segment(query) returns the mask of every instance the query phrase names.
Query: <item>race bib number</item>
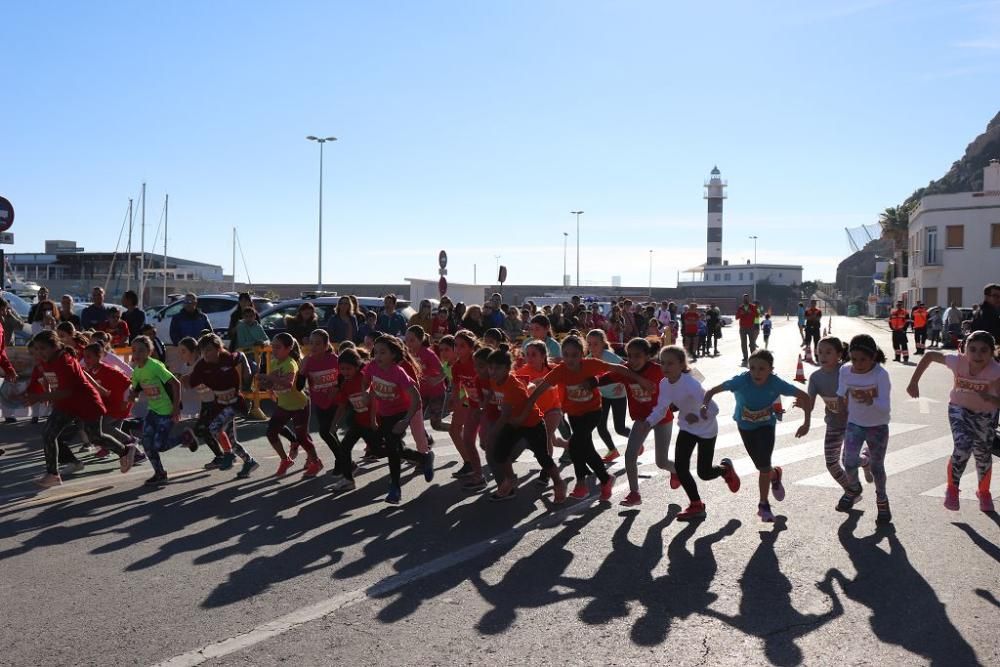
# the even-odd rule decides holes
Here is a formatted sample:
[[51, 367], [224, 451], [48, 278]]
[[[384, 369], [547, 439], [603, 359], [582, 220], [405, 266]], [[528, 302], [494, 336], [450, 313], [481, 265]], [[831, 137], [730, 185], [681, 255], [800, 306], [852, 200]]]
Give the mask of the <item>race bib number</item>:
[[50, 391], [56, 391], [59, 386], [58, 381], [58, 377], [55, 373], [49, 372], [44, 372], [43, 375], [46, 384], [49, 388]]
[[749, 423], [760, 423], [770, 421], [773, 411], [772, 405], [759, 410], [751, 410], [745, 407], [742, 408], [741, 417], [742, 421]]
[[490, 404], [496, 406], [501, 406], [503, 403], [503, 393], [498, 391], [491, 391], [490, 393], [489, 400]]
[[143, 394], [150, 400], [158, 399], [161, 395], [161, 385], [158, 383], [143, 383], [141, 386]]
[[372, 381], [372, 388], [375, 395], [379, 400], [390, 402], [396, 400], [398, 393], [398, 388], [396, 384], [391, 382], [386, 381], [380, 378], [375, 377]]
[[989, 383], [971, 378], [959, 376], [955, 377], [954, 387], [956, 391], [979, 393], [988, 391], [989, 387]]
[[851, 396], [858, 402], [868, 402], [869, 400], [873, 401], [878, 395], [877, 386], [869, 386], [865, 387], [855, 387], [850, 389]]
[[825, 404], [827, 412], [834, 414], [839, 414], [840, 408], [839, 398], [835, 396], [833, 397], [821, 396]]
[[577, 385], [568, 385], [566, 389], [567, 400], [574, 402], [587, 402], [591, 400], [593, 393], [592, 389], [582, 383]]
[[309, 374], [310, 381], [312, 389], [318, 391], [327, 391], [335, 387], [338, 376], [338, 372], [335, 368], [322, 371], [314, 372]]
[[653, 396], [653, 392], [644, 388], [638, 384], [630, 384], [629, 386], [632, 397], [636, 402], [643, 403], [648, 403], [652, 402]]
[[215, 396], [215, 392], [206, 386], [202, 385], [194, 389], [199, 399], [203, 402], [212, 401]]
[[236, 402], [237, 396], [237, 392], [235, 388], [213, 392], [215, 399], [219, 404], [228, 405]]
[[350, 395], [349, 400], [353, 409], [357, 412], [367, 412], [368, 408], [369, 397], [367, 393], [361, 392]]

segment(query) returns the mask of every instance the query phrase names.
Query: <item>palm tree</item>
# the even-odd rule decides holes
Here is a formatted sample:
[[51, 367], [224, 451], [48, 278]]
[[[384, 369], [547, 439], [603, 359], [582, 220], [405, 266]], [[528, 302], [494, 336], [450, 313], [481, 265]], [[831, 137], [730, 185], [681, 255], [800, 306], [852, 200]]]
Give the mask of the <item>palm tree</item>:
[[908, 226], [910, 210], [906, 205], [886, 208], [879, 216], [879, 223], [882, 229], [882, 237], [893, 242], [897, 248], [904, 247], [906, 243], [908, 234]]

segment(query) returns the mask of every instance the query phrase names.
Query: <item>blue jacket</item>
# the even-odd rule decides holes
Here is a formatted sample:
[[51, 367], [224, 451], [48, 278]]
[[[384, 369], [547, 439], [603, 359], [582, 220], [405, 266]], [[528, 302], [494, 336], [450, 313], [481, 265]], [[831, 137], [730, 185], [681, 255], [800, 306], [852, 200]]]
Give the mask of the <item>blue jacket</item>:
[[170, 329], [170, 337], [172, 344], [177, 345], [182, 338], [189, 337], [198, 338], [202, 332], [206, 330], [211, 331], [213, 330], [210, 322], [205, 314], [200, 309], [196, 309], [193, 313], [189, 313], [186, 309], [182, 309], [179, 313], [171, 318]]
[[359, 325], [356, 317], [350, 316], [346, 322], [334, 313], [327, 321], [325, 326], [330, 336], [332, 342], [338, 344], [346, 340], [351, 340], [356, 343], [363, 343], [363, 337], [359, 338]]

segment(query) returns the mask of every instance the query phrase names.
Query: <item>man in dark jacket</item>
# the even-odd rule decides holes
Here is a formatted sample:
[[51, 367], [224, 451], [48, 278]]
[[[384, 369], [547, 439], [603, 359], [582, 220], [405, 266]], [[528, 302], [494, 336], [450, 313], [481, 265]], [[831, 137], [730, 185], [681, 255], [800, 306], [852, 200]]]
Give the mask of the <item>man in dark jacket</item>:
[[205, 313], [197, 308], [197, 296], [191, 292], [184, 296], [184, 307], [178, 314], [171, 318], [170, 329], [170, 337], [172, 344], [177, 345], [182, 338], [189, 337], [198, 338], [203, 331], [212, 331], [212, 326]]
[[991, 333], [996, 341], [1000, 344], [1000, 284], [994, 283], [984, 286], [984, 300], [977, 315], [974, 319], [971, 326], [971, 331], [983, 330]]
[[92, 303], [81, 311], [80, 320], [80, 325], [82, 330], [94, 330], [109, 320], [109, 307], [105, 305], [105, 292], [103, 288], [95, 286], [92, 290]]

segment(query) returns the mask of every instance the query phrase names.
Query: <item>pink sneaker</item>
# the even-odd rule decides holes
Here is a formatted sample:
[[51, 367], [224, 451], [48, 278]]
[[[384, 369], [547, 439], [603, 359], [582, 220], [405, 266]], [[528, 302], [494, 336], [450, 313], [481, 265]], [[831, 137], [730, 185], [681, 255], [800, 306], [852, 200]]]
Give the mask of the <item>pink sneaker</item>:
[[949, 484], [946, 489], [946, 493], [943, 505], [947, 509], [953, 511], [958, 511], [960, 507], [959, 489], [954, 485]]
[[615, 479], [612, 475], [608, 480], [601, 485], [600, 499], [605, 502], [610, 501], [613, 491]]
[[642, 504], [641, 496], [638, 491], [631, 491], [619, 504], [626, 507], [633, 507], [638, 506]]
[[292, 459], [288, 458], [280, 461], [275, 476], [280, 477], [284, 476], [293, 465]]
[[979, 500], [980, 506], [980, 510], [985, 513], [991, 513], [995, 511], [994, 503], [990, 491], [977, 491], [976, 495]]
[[587, 498], [590, 494], [589, 488], [585, 482], [579, 482], [575, 484], [573, 491], [570, 494], [572, 498], [579, 500]]

